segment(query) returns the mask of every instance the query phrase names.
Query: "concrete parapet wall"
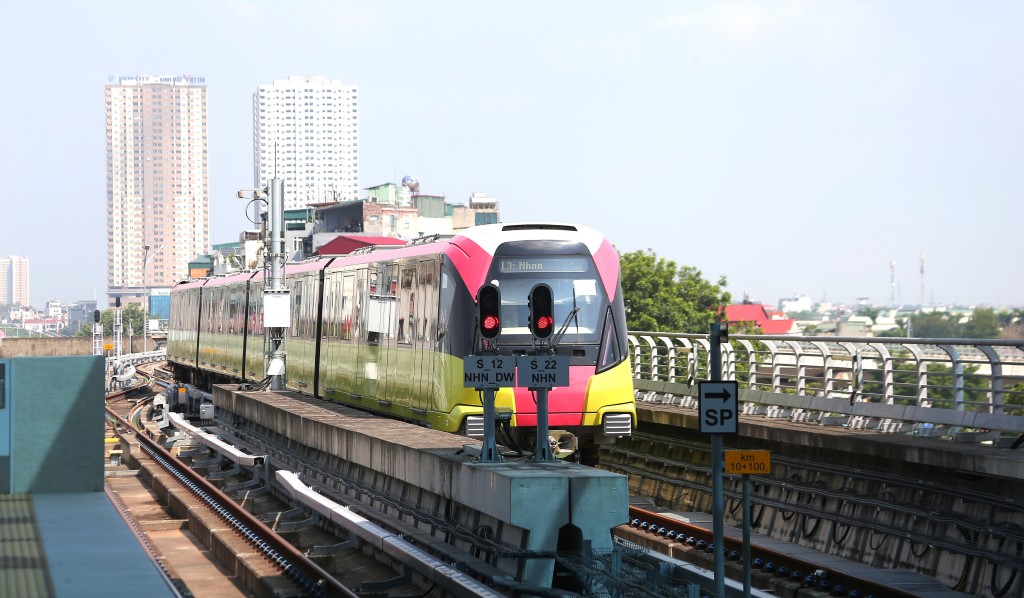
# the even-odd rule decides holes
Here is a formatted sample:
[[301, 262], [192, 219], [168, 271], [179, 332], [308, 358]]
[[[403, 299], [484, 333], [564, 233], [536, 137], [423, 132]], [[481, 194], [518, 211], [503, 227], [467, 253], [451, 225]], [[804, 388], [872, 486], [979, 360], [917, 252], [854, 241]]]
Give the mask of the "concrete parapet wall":
[[[5, 358], [31, 356], [58, 356], [93, 355], [93, 341], [91, 337], [36, 337], [34, 338], [5, 338], [0, 341], [0, 358]], [[130, 347], [127, 338], [123, 342], [122, 353], [137, 353], [142, 352], [143, 340], [141, 336], [135, 336]], [[148, 344], [150, 349], [154, 348], [155, 343], [151, 338]], [[104, 342], [111, 342], [109, 338]]]
[[[553, 553], [560, 548], [560, 532], [572, 524], [595, 549], [612, 549], [611, 529], [628, 521], [628, 482], [624, 476], [562, 462], [538, 463], [526, 462], [478, 463], [462, 449], [469, 439], [423, 427], [369, 415], [291, 393], [242, 392], [221, 385], [212, 392], [220, 420], [229, 422], [233, 416], [274, 435], [292, 446], [298, 444], [348, 478], [373, 487], [374, 492], [458, 522], [467, 529], [490, 528], [497, 540], [514, 551]], [[553, 578], [554, 558], [511, 559], [503, 558], [495, 565], [522, 583], [549, 587]], [[419, 532], [443, 538], [446, 534], [433, 525], [416, 523]], [[472, 549], [456, 539], [452, 542], [460, 549]], [[393, 506], [378, 504], [382, 511], [394, 510]]]
[[4, 338], [0, 344], [0, 358], [35, 356], [54, 356], [91, 355], [93, 350], [92, 337], [52, 337], [46, 338], [38, 337], [36, 338]]

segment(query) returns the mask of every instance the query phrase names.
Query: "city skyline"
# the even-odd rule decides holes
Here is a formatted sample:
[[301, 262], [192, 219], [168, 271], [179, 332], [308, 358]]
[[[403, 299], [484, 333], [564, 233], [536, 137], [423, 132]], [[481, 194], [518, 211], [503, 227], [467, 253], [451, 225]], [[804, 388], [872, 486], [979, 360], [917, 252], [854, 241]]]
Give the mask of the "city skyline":
[[1005, 3], [966, 7], [931, 3], [756, 1], [678, 3], [522, 3], [512, 10], [460, 1], [433, 7], [348, 2], [309, 2], [292, 8], [261, 1], [138, 6], [116, 0], [96, 7], [47, 1], [5, 5], [0, 23], [0, 50], [19, 59], [3, 62], [0, 73], [15, 84], [0, 99], [0, 112], [14, 116], [0, 122], [0, 174], [8, 185], [4, 211], [10, 229], [0, 242], [0, 253], [30, 257], [36, 302], [105, 296], [102, 82], [119, 73], [202, 73], [209, 89], [210, 242], [232, 242], [247, 225], [243, 203], [234, 194], [253, 182], [252, 93], [262, 83], [290, 76], [319, 75], [359, 87], [359, 189], [416, 175], [423, 192], [465, 202], [475, 190], [500, 199], [505, 221], [539, 219], [581, 222], [606, 234], [622, 252], [651, 249], [659, 256], [698, 268], [709, 281], [724, 275], [737, 301], [746, 293], [769, 304], [796, 292], [846, 302], [865, 295], [878, 304], [889, 303], [891, 259], [904, 304], [919, 302], [918, 255], [927, 253], [926, 299], [941, 303], [1024, 305], [1024, 277], [1015, 257], [1024, 149], [1024, 84], [1014, 61], [1024, 50], [1024, 6]]

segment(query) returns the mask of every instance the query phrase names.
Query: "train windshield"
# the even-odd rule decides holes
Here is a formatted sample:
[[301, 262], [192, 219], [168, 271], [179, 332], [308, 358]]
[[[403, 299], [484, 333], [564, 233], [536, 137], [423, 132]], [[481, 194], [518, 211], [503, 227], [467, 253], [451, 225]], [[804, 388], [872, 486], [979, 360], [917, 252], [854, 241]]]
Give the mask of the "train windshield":
[[488, 281], [497, 286], [501, 294], [501, 334], [507, 341], [527, 343], [531, 337], [528, 325], [529, 314], [528, 295], [533, 286], [541, 282], [549, 285], [552, 291], [555, 307], [554, 317], [556, 334], [565, 324], [565, 332], [562, 342], [577, 343], [599, 343], [601, 317], [607, 304], [606, 296], [590, 256], [528, 257], [518, 257], [510, 256], [497, 259]]

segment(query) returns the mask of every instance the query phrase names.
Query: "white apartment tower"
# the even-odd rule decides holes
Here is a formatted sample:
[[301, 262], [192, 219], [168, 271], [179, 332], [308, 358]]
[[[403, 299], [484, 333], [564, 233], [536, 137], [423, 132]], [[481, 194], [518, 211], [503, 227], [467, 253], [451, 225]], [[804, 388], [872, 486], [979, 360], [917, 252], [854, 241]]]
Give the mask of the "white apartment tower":
[[0, 257], [0, 303], [12, 305], [19, 304], [28, 307], [30, 303], [29, 262], [28, 258], [17, 256]]
[[293, 76], [260, 86], [253, 95], [253, 118], [254, 184], [256, 188], [266, 187], [270, 178], [284, 179], [284, 209], [301, 209], [312, 203], [358, 199], [359, 186], [358, 147], [358, 96], [356, 87], [320, 76], [308, 77]]
[[155, 288], [167, 288], [188, 276], [188, 262], [209, 251], [208, 176], [206, 87], [204, 77], [182, 76], [143, 76], [111, 77], [105, 89], [106, 108], [108, 297], [111, 305], [117, 296], [126, 301], [139, 302]]

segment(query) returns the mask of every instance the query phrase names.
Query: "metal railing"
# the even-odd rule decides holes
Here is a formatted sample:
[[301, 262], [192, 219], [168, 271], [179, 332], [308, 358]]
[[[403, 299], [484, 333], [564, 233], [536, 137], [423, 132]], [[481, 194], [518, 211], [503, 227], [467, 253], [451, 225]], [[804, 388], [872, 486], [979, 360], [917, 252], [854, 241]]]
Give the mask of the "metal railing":
[[[815, 419], [845, 425], [886, 427], [885, 431], [906, 431], [902, 423], [916, 423], [913, 432], [935, 434], [951, 428], [954, 433], [966, 428], [1015, 433], [1024, 432], [1024, 339], [992, 340], [754, 335], [730, 335], [729, 342], [722, 344], [723, 378], [739, 382], [746, 413]], [[709, 378], [709, 335], [647, 332], [629, 332], [633, 372], [641, 399], [658, 395], [651, 383], [666, 383], [694, 388], [684, 391], [687, 396], [696, 396], [695, 381]], [[820, 400], [793, 401], [795, 397]], [[934, 425], [943, 429], [925, 432]]]

